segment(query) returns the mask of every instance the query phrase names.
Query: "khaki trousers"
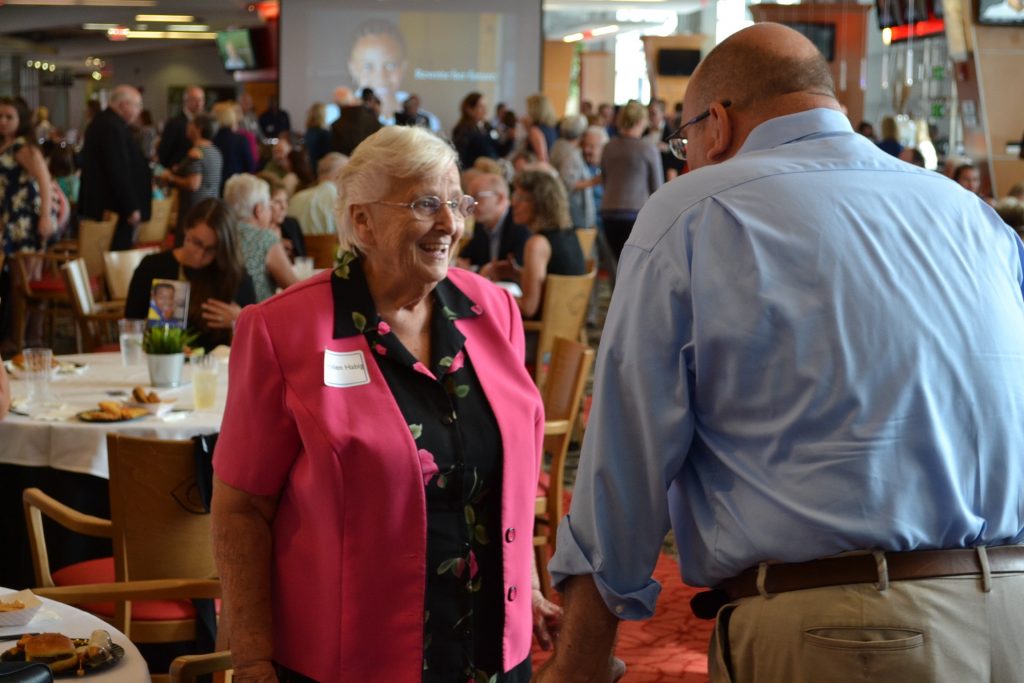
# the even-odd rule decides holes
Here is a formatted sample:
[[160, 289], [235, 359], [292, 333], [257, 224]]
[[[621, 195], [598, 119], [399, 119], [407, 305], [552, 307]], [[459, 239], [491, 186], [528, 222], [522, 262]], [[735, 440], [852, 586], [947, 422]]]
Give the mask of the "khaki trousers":
[[746, 598], [731, 603], [721, 608], [709, 648], [710, 683], [847, 683], [861, 681], [879, 683], [1024, 683], [1024, 574], [991, 575], [988, 587], [981, 575], [893, 582], [883, 591], [871, 584], [837, 586]]

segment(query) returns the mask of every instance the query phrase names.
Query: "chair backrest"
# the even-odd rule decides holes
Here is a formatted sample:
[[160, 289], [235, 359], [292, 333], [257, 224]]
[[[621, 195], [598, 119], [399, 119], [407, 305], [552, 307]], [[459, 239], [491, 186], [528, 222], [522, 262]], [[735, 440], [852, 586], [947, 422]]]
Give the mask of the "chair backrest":
[[100, 277], [103, 273], [104, 265], [102, 253], [109, 251], [117, 222], [117, 215], [115, 214], [108, 219], [101, 221], [82, 219], [79, 224], [78, 239], [78, 256], [85, 260], [88, 274], [93, 277]]
[[597, 232], [597, 228], [576, 228], [575, 233], [579, 243], [583, 256], [585, 260], [592, 259], [593, 255], [594, 246], [596, 242]]
[[549, 425], [555, 421], [565, 422], [545, 431], [544, 450], [551, 455], [550, 475], [547, 492], [547, 507], [550, 523], [550, 534], [554, 537], [556, 527], [563, 515], [564, 477], [565, 463], [570, 441], [572, 437], [595, 354], [589, 346], [561, 337], [554, 339], [549, 372], [542, 394], [546, 421]]
[[135, 270], [145, 256], [158, 251], [157, 247], [142, 248], [122, 251], [108, 251], [103, 253], [107, 286], [111, 299], [118, 300], [126, 299], [130, 283]]
[[151, 215], [150, 220], [140, 224], [135, 242], [145, 244], [163, 242], [168, 232], [174, 199], [173, 195], [162, 199], [153, 199], [151, 205]]
[[210, 515], [206, 512], [198, 492], [192, 442], [148, 439], [109, 433], [107, 439], [110, 485], [110, 500], [116, 581], [168, 578], [210, 578], [216, 576], [211, 540]]
[[97, 308], [91, 289], [89, 276], [85, 260], [81, 258], [76, 258], [68, 261], [62, 266], [65, 276], [71, 305], [76, 318], [93, 314]]
[[549, 359], [555, 338], [577, 339], [583, 326], [588, 308], [589, 300], [596, 276], [596, 269], [584, 275], [576, 276], [548, 275], [545, 279], [541, 324], [538, 338], [534, 374], [537, 386], [543, 389]]
[[328, 235], [304, 235], [304, 239], [307, 255], [314, 259], [314, 268], [320, 269], [325, 268], [333, 268], [339, 244], [336, 234], [330, 234]]

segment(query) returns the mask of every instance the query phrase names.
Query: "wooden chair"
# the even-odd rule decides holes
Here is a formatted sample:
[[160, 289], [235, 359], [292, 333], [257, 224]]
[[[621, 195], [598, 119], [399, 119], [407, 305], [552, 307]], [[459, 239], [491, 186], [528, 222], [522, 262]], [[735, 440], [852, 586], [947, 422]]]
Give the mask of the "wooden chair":
[[581, 250], [585, 261], [590, 261], [594, 259], [594, 249], [598, 232], [596, 228], [576, 228], [575, 233], [580, 245]]
[[100, 347], [113, 345], [112, 341], [108, 343], [104, 340], [116, 339], [116, 321], [124, 317], [124, 302], [107, 301], [97, 303], [94, 299], [91, 286], [84, 259], [75, 258], [62, 265], [72, 310], [76, 324], [76, 346], [79, 353], [91, 353], [101, 350], [117, 350], [112, 348], [102, 349]]
[[[35, 593], [79, 606], [100, 616], [137, 643], [192, 641], [196, 636], [196, 613], [187, 598], [215, 598], [221, 595], [212, 553], [210, 518], [198, 497], [192, 442], [145, 439], [111, 433], [107, 435], [111, 519], [106, 520], [73, 511], [36, 488], [25, 489], [23, 499], [37, 587]], [[112, 539], [114, 557], [85, 561], [51, 572], [45, 544], [43, 515], [64, 527], [88, 535]]]
[[549, 373], [542, 395], [546, 418], [545, 425], [544, 452], [551, 457], [549, 471], [541, 475], [535, 507], [536, 522], [533, 541], [541, 580], [541, 589], [545, 596], [551, 596], [550, 578], [546, 570], [547, 559], [555, 547], [557, 527], [564, 514], [565, 483], [564, 479], [565, 461], [571, 438], [580, 413], [580, 407], [595, 355], [591, 347], [560, 337], [554, 340]]
[[170, 670], [170, 683], [195, 683], [197, 677], [213, 673], [231, 670], [233, 665], [230, 651], [221, 651], [207, 654], [193, 655], [185, 655], [177, 657], [173, 660]]
[[135, 270], [145, 256], [159, 251], [158, 247], [147, 247], [121, 251], [108, 251], [103, 253], [104, 266], [107, 288], [111, 300], [124, 301], [127, 297], [129, 286]]
[[331, 234], [329, 235], [304, 235], [304, 238], [307, 254], [314, 259], [314, 268], [318, 269], [327, 268], [333, 268], [335, 263], [338, 248], [339, 247], [337, 235]]
[[579, 340], [587, 312], [589, 300], [596, 276], [596, 270], [592, 269], [588, 274], [579, 276], [548, 275], [545, 280], [543, 301], [540, 320], [523, 321], [526, 332], [536, 332], [538, 336], [536, 354], [533, 360], [534, 366], [534, 378], [539, 388], [543, 390], [548, 362], [555, 337]]
[[151, 205], [151, 216], [149, 220], [140, 224], [135, 240], [136, 244], [151, 245], [163, 244], [169, 231], [172, 209], [175, 199], [173, 194], [163, 199], [153, 199]]
[[69, 296], [66, 282], [59, 268], [66, 260], [65, 256], [58, 254], [31, 252], [20, 252], [15, 255], [13, 267], [13, 278], [16, 290], [14, 304], [14, 339], [19, 351], [23, 347], [27, 308], [31, 306], [40, 310], [44, 316], [45, 325], [44, 334], [49, 346], [53, 346], [55, 316], [60, 312], [69, 312]]
[[107, 217], [102, 221], [83, 219], [79, 222], [78, 243], [78, 257], [84, 259], [89, 276], [95, 278], [101, 278], [104, 270], [103, 253], [109, 251], [118, 219], [117, 215], [108, 213]]

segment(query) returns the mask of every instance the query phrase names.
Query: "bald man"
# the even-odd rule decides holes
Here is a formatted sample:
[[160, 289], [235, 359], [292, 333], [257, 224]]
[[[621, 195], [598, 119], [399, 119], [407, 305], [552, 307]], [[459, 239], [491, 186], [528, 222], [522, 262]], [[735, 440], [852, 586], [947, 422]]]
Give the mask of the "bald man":
[[101, 221], [108, 210], [118, 214], [118, 221], [111, 245], [112, 250], [130, 249], [133, 245], [135, 230], [141, 221], [149, 220], [151, 203], [151, 173], [147, 160], [132, 134], [130, 126], [138, 117], [142, 109], [141, 93], [132, 86], [120, 85], [113, 90], [106, 109], [95, 116], [88, 127], [80, 156], [81, 180], [78, 208], [81, 217]]
[[182, 100], [182, 110], [176, 115], [167, 120], [161, 135], [157, 150], [157, 156], [160, 164], [166, 168], [170, 168], [182, 161], [188, 153], [192, 146], [187, 136], [187, 124], [196, 115], [203, 112], [205, 108], [205, 95], [203, 89], [197, 86], [191, 86], [185, 89]]
[[852, 130], [835, 99], [828, 67], [811, 43], [780, 24], [757, 24], [730, 37], [707, 56], [689, 81], [681, 130], [692, 172], [658, 190], [644, 207], [623, 251], [595, 376], [595, 396], [569, 516], [562, 521], [550, 573], [565, 595], [565, 619], [555, 658], [538, 673], [539, 681], [608, 681], [614, 678], [612, 652], [618, 620], [650, 618], [661, 587], [651, 578], [666, 532], [673, 527], [686, 583], [712, 588], [692, 602], [698, 616], [718, 619], [708, 658], [712, 682], [871, 681], [1022, 681], [1020, 645], [1024, 637], [1024, 523], [1024, 351], [1024, 244], [977, 197], [943, 177], [892, 158]]

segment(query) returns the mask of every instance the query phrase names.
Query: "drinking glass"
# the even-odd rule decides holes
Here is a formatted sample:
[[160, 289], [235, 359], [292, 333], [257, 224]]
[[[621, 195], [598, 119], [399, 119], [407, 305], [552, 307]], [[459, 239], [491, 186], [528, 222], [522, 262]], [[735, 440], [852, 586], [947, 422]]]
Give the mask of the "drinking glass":
[[295, 257], [294, 270], [297, 278], [301, 280], [311, 277], [314, 273], [314, 259], [311, 257], [305, 256], [307, 257]]
[[216, 402], [218, 381], [219, 363], [215, 357], [208, 355], [191, 358], [194, 407], [197, 410], [203, 410], [212, 409]]
[[119, 342], [121, 351], [122, 365], [126, 367], [145, 364], [145, 360], [142, 345], [146, 324], [146, 320], [128, 319], [120, 319], [118, 323], [119, 331]]
[[35, 405], [44, 404], [51, 400], [50, 389], [50, 382], [53, 371], [52, 363], [53, 359], [52, 350], [48, 348], [25, 348], [23, 352], [23, 358], [25, 377], [28, 393], [28, 402]]

